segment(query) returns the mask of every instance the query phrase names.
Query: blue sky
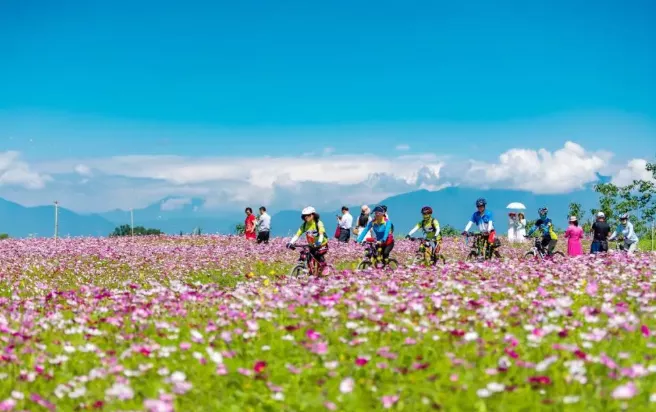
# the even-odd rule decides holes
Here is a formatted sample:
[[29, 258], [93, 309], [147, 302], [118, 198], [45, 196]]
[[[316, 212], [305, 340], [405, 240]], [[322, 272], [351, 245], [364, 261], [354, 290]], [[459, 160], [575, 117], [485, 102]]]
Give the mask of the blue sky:
[[[656, 154], [656, 26], [653, 22], [656, 4], [650, 1], [486, 1], [450, 2], [440, 1], [312, 2], [302, 1], [179, 2], [165, 1], [35, 1], [3, 0], [0, 5], [0, 145], [15, 151], [36, 170], [50, 171], [38, 163], [61, 158], [83, 159], [122, 155], [235, 156], [296, 156], [309, 153], [344, 154], [370, 153], [382, 157], [426, 153], [495, 162], [502, 153], [514, 148], [558, 150], [570, 139], [590, 151], [611, 151], [618, 162]], [[409, 150], [395, 150], [396, 145], [409, 145]]]

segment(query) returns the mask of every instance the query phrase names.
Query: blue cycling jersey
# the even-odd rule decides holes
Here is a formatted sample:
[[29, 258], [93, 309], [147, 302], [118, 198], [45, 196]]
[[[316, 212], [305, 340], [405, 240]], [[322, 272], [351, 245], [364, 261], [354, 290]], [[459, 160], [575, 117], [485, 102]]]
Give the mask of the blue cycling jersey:
[[493, 216], [491, 212], [486, 210], [482, 215], [477, 211], [473, 214], [470, 220], [465, 229], [465, 231], [468, 231], [472, 224], [476, 224], [481, 232], [490, 232], [494, 230], [493, 223]]
[[370, 221], [367, 225], [361, 232], [357, 240], [360, 244], [362, 242], [369, 231], [371, 229], [377, 241], [386, 241], [391, 233], [391, 221], [386, 220], [381, 223], [374, 221]]

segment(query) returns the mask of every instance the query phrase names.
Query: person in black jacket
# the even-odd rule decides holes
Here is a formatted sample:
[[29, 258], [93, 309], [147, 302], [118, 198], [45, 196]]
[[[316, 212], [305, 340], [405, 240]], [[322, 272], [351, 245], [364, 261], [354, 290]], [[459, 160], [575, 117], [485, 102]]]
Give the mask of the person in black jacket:
[[591, 247], [590, 253], [594, 254], [608, 251], [608, 238], [610, 234], [611, 230], [610, 225], [606, 221], [604, 212], [597, 212], [597, 220], [593, 223], [591, 233], [592, 231], [593, 241]]

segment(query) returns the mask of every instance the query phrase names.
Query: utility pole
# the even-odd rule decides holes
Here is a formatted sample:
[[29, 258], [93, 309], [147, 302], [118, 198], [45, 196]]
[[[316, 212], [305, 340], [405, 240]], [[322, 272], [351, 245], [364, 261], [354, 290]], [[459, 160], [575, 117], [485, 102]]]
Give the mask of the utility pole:
[[133, 208], [130, 209], [131, 227], [131, 237], [135, 236], [134, 235], [134, 221]]
[[55, 228], [54, 235], [56, 241], [58, 237], [58, 201], [54, 201], [55, 209]]

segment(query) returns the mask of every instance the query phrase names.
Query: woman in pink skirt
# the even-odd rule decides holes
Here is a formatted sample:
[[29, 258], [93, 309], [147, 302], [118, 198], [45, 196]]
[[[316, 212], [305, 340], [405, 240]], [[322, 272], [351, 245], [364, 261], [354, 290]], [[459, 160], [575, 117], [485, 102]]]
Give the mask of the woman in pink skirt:
[[578, 226], [577, 216], [571, 216], [569, 220], [570, 224], [568, 228], [565, 233], [565, 236], [568, 240], [568, 256], [577, 256], [582, 254], [582, 245], [581, 241], [584, 235], [584, 232], [582, 228]]

